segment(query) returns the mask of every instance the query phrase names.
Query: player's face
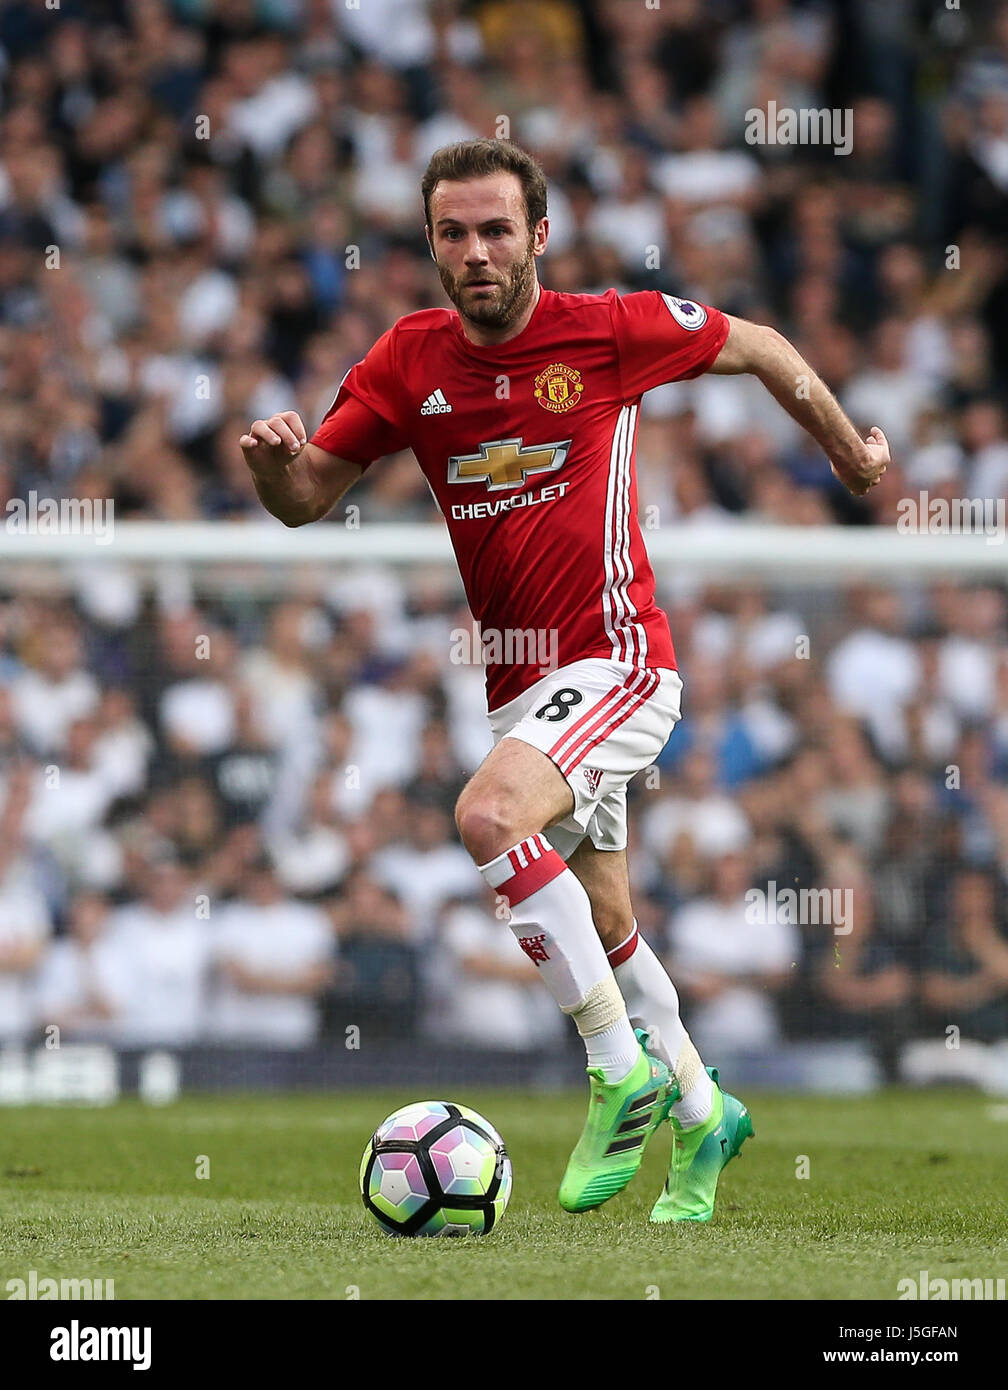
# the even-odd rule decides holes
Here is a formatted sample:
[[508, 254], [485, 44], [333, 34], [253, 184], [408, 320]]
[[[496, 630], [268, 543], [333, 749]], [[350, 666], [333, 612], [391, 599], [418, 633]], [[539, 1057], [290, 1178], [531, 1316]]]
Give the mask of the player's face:
[[462, 181], [441, 181], [432, 192], [430, 202], [432, 229], [428, 236], [443, 287], [462, 317], [485, 329], [507, 329], [527, 308], [536, 289], [535, 257], [544, 251], [549, 224], [544, 218], [535, 229], [529, 230], [520, 182], [514, 174], [499, 174]]

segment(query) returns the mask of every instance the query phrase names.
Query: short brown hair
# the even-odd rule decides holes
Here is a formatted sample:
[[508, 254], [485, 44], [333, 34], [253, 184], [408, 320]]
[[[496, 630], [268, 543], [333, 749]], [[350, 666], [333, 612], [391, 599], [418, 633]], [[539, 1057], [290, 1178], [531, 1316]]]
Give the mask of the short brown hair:
[[516, 174], [522, 188], [529, 231], [533, 230], [547, 212], [547, 184], [543, 169], [533, 157], [510, 140], [476, 139], [445, 146], [435, 151], [424, 174], [421, 185], [427, 226], [431, 228], [430, 201], [433, 190], [440, 181], [460, 181], [502, 172]]

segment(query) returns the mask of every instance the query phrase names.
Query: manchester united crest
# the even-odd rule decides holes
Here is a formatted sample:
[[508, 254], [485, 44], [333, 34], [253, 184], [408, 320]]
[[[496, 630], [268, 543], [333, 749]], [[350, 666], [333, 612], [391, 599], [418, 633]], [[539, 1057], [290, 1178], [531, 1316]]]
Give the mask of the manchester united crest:
[[535, 398], [542, 407], [554, 413], [564, 413], [578, 404], [584, 390], [580, 372], [561, 363], [553, 363], [534, 378]]

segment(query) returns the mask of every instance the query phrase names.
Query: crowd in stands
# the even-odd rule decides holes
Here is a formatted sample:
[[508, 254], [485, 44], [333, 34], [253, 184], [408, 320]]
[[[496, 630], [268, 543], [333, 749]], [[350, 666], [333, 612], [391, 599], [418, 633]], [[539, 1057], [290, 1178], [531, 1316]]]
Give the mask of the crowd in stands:
[[[520, 1049], [555, 1037], [561, 1021], [458, 840], [451, 814], [460, 788], [490, 747], [480, 664], [450, 661], [467, 614], [451, 574], [417, 576], [409, 569], [338, 574], [291, 598], [253, 600], [244, 589], [145, 596], [142, 580], [121, 573], [123, 622], [93, 604], [85, 586], [64, 599], [20, 594], [0, 603], [5, 642], [0, 699], [0, 853], [0, 1037], [27, 1040], [48, 1026], [124, 1044], [260, 1041], [292, 1047], [376, 1013], [386, 1029]], [[967, 1035], [991, 1039], [1008, 1033], [1008, 653], [1004, 652], [1005, 594], [994, 586], [788, 591], [682, 585], [680, 574], [664, 594], [685, 675], [685, 715], [654, 766], [632, 784], [630, 861], [638, 922], [669, 964], [701, 1038], [725, 1048], [767, 1049], [787, 1036], [834, 1035], [898, 1039], [956, 1024]]]
[[[433, 149], [461, 137], [508, 134], [538, 155], [550, 178], [551, 241], [540, 275], [557, 290], [660, 289], [775, 325], [793, 340], [860, 425], [885, 429], [896, 460], [880, 486], [856, 502], [833, 479], [821, 454], [753, 378], [708, 377], [651, 392], [642, 411], [637, 457], [644, 526], [832, 523], [894, 529], [904, 498], [1000, 500], [1008, 493], [1008, 4], [948, 8], [753, 0], [369, 0], [12, 0], [0, 9], [0, 506], [27, 496], [111, 499], [117, 520], [230, 520], [268, 527], [236, 442], [252, 419], [295, 408], [314, 429], [346, 371], [399, 315], [443, 301], [424, 238], [418, 180]], [[374, 569], [285, 577], [269, 592], [163, 575], [153, 589], [121, 566], [98, 562], [71, 573], [65, 593], [0, 571], [0, 1040], [30, 1041], [47, 1026], [132, 1046], [210, 1041], [296, 1047], [371, 1010], [390, 1029], [519, 1049], [556, 1039], [562, 1023], [454, 834], [453, 799], [490, 745], [479, 667], [451, 663], [452, 633], [472, 623], [455, 580], [439, 571]], [[658, 576], [685, 682], [685, 716], [655, 768], [632, 787], [631, 862], [639, 923], [669, 964], [700, 1043], [758, 1049], [786, 1036], [940, 1037], [948, 1023], [982, 1039], [1008, 1034], [1008, 603], [1004, 584], [891, 586], [862, 573], [838, 590], [720, 588], [665, 570]], [[443, 525], [411, 455], [376, 463], [348, 497], [358, 524], [398, 519]], [[746, 112], [768, 104], [853, 111], [852, 150], [746, 142]], [[853, 931], [772, 912], [755, 924], [746, 892], [770, 886], [849, 891]], [[345, 504], [320, 525], [345, 525]]]

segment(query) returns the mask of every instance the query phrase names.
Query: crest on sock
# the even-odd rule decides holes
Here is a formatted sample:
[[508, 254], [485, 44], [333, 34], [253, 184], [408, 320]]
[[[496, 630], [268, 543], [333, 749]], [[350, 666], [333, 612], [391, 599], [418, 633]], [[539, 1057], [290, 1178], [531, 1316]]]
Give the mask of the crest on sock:
[[545, 933], [537, 935], [519, 938], [519, 944], [521, 948], [531, 961], [537, 965], [541, 962], [549, 960], [550, 958], [544, 947]]

